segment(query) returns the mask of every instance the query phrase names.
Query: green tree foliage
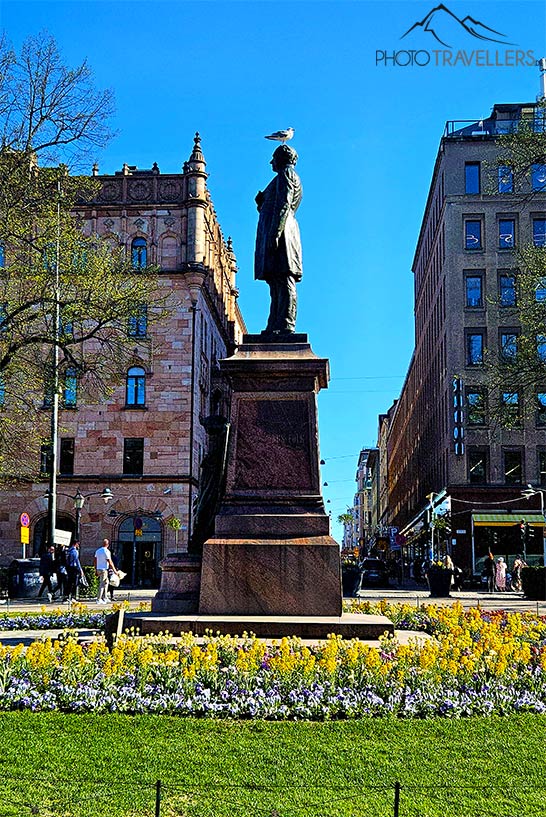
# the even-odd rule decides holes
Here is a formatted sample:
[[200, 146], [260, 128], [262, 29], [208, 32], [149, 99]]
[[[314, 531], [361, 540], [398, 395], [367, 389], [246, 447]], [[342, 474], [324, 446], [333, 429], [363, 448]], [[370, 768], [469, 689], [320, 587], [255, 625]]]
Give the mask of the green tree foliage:
[[351, 525], [354, 520], [352, 512], [348, 508], [347, 511], [342, 513], [338, 515], [337, 520], [340, 524], [347, 525]]
[[103, 146], [111, 135], [106, 123], [112, 111], [112, 94], [93, 90], [91, 73], [85, 63], [73, 70], [64, 66], [54, 41], [48, 36], [28, 39], [17, 56], [3, 39], [0, 44], [0, 299], [0, 480], [32, 476], [37, 472], [40, 444], [48, 435], [49, 416], [46, 410], [51, 398], [54, 350], [58, 350], [59, 391], [61, 402], [77, 388], [78, 398], [97, 403], [120, 379], [132, 359], [147, 360], [146, 339], [136, 342], [127, 330], [142, 304], [148, 305], [148, 323], [158, 319], [166, 306], [156, 293], [156, 277], [150, 268], [134, 271], [122, 247], [90, 234], [82, 218], [86, 205], [98, 192], [97, 180], [68, 172], [90, 149]]
[[[546, 246], [527, 245], [520, 248], [514, 255], [514, 269], [516, 285], [516, 301], [513, 307], [503, 307], [503, 323], [518, 329], [515, 348], [491, 352], [486, 357], [487, 368], [486, 381], [488, 389], [488, 410], [491, 421], [509, 429], [520, 426], [525, 415], [531, 415], [540, 409], [536, 395], [546, 393]], [[509, 168], [512, 175], [513, 190], [519, 201], [541, 210], [545, 210], [546, 186], [533, 184], [533, 178], [537, 168], [546, 166], [546, 106], [544, 100], [524, 113], [513, 132], [499, 137], [499, 152], [496, 169]]]
[[517, 253], [518, 269], [516, 283], [517, 300], [513, 308], [504, 307], [504, 321], [518, 330], [513, 351], [487, 354], [487, 383], [489, 391], [489, 408], [492, 419], [506, 428], [516, 428], [521, 425], [524, 416], [529, 415], [540, 409], [537, 394], [546, 393], [546, 248], [527, 246]]

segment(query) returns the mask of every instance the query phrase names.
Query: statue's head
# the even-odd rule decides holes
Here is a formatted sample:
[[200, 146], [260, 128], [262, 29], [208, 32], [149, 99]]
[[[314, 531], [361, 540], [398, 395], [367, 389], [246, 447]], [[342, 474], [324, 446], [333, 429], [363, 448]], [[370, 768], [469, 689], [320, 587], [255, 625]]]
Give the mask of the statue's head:
[[282, 144], [274, 151], [271, 163], [274, 171], [281, 170], [290, 165], [295, 165], [298, 159], [298, 154], [293, 148], [285, 144]]

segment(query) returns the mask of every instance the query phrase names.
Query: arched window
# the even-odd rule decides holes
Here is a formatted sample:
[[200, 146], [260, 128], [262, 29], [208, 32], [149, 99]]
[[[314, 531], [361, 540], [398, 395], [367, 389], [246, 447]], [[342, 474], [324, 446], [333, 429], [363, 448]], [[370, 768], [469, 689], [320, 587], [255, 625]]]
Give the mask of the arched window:
[[145, 370], [141, 367], [131, 367], [128, 371], [127, 375], [126, 390], [126, 406], [145, 406]]
[[131, 249], [132, 265], [134, 269], [143, 269], [147, 264], [147, 243], [145, 239], [140, 237], [138, 237], [132, 240]]

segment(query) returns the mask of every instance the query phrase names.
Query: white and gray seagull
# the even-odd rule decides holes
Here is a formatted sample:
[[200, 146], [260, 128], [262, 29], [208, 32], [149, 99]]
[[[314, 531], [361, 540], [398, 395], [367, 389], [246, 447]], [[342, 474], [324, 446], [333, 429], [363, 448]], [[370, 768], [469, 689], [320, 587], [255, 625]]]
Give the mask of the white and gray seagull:
[[282, 130], [277, 131], [265, 137], [267, 139], [277, 141], [284, 143], [292, 138], [295, 132], [294, 128], [290, 127], [288, 129]]

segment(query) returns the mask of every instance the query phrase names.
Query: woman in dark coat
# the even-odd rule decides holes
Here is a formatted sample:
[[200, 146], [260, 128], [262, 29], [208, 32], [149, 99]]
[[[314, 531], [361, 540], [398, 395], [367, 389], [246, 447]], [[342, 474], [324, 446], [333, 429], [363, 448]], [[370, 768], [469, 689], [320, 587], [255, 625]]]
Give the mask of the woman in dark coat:
[[40, 558], [40, 563], [39, 567], [42, 583], [38, 594], [38, 598], [40, 598], [47, 587], [47, 596], [49, 601], [51, 602], [53, 597], [53, 588], [51, 580], [56, 571], [55, 558], [55, 547], [49, 546]]

